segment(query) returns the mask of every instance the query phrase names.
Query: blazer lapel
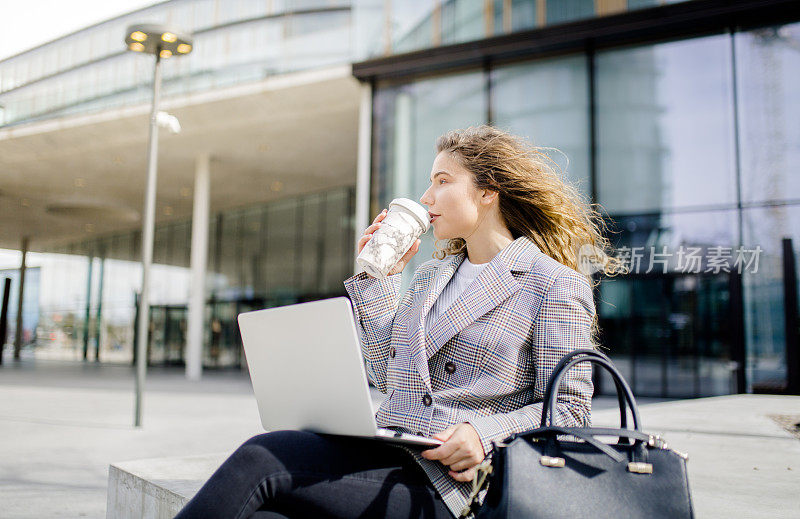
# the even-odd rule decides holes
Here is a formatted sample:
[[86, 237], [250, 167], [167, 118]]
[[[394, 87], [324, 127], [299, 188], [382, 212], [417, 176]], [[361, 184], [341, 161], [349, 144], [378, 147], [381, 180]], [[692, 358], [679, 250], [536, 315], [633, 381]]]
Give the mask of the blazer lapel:
[[422, 303], [414, 306], [419, 310], [414, 314], [414, 318], [409, 324], [408, 335], [410, 340], [412, 360], [426, 385], [430, 388], [430, 377], [427, 360], [425, 338], [425, 318], [436, 300], [462, 262], [465, 256], [461, 254], [448, 257], [436, 270], [429, 279], [428, 289], [420, 292], [423, 298]]
[[520, 289], [520, 285], [515, 279], [501, 258], [495, 257], [483, 270], [480, 274], [437, 320], [426, 338], [426, 361], [436, 353], [443, 345], [460, 331], [497, 306]]
[[426, 281], [429, 285], [420, 289], [414, 305], [417, 310], [412, 316], [408, 326], [408, 334], [413, 362], [427, 387], [431, 387], [428, 359], [456, 334], [501, 303], [521, 288], [511, 272], [525, 272], [531, 270], [540, 252], [539, 248], [527, 237], [520, 237], [498, 253], [489, 263], [472, 283], [435, 323], [427, 336], [425, 332], [425, 319], [432, 306], [465, 258], [465, 254], [454, 255], [446, 258]]

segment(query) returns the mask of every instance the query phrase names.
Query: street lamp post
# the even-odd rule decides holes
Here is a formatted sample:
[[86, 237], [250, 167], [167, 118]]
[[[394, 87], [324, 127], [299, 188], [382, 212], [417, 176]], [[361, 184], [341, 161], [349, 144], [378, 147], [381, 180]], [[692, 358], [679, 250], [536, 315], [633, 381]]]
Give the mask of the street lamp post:
[[149, 276], [153, 252], [157, 170], [157, 160], [158, 128], [157, 119], [161, 81], [161, 60], [190, 53], [192, 49], [192, 37], [156, 24], [137, 24], [129, 27], [125, 40], [129, 50], [136, 52], [151, 54], [155, 56], [152, 106], [150, 114], [148, 157], [148, 168], [143, 219], [142, 238], [142, 282], [139, 303], [139, 314], [136, 350], [137, 354], [136, 379], [135, 427], [142, 426], [142, 395], [146, 371], [147, 355], [147, 346], [149, 339]]

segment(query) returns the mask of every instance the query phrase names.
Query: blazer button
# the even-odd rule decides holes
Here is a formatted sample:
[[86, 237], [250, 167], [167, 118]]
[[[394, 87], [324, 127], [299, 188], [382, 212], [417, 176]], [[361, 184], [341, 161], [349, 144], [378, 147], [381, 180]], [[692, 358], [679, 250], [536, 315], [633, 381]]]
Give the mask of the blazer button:
[[393, 346], [389, 348], [389, 355], [391, 358], [395, 358], [396, 354], [396, 351], [394, 347]]
[[432, 398], [429, 394], [425, 394], [423, 398], [423, 404], [426, 406], [430, 406], [432, 403]]
[[450, 361], [446, 363], [444, 367], [446, 372], [451, 374], [455, 372], [456, 370], [456, 365], [451, 361]]

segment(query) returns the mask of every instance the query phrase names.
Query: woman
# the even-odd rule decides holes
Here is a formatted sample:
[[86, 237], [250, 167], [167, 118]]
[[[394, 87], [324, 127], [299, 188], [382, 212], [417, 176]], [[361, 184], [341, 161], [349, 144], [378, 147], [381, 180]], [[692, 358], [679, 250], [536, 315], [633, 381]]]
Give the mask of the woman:
[[[616, 263], [603, 252], [607, 247], [598, 214], [559, 176], [546, 156], [520, 139], [487, 125], [449, 132], [437, 139], [430, 186], [419, 200], [429, 208], [435, 239], [446, 240], [446, 247], [417, 269], [408, 290], [400, 301], [400, 274], [419, 248], [419, 239], [384, 280], [375, 279], [362, 272], [344, 281], [352, 301], [370, 381], [388, 396], [376, 413], [377, 425], [440, 439], [444, 444], [427, 450], [400, 447], [369, 440], [286, 431], [262, 434], [246, 442], [224, 463], [177, 517], [415, 517], [448, 518], [459, 515], [467, 499], [476, 467], [492, 449], [492, 442], [539, 425], [542, 397], [548, 377], [558, 360], [573, 349], [592, 346], [596, 325], [591, 278], [578, 272], [578, 249], [590, 245], [602, 270], [613, 273]], [[578, 365], [569, 372], [559, 392], [556, 422], [577, 427], [589, 423], [592, 388], [589, 365]], [[378, 215], [357, 243], [359, 252], [382, 223], [386, 210]]]

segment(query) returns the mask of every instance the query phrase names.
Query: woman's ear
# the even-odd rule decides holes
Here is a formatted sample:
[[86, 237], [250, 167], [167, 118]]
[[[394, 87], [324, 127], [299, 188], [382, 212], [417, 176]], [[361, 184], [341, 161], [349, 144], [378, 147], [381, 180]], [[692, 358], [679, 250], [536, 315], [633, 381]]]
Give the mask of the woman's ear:
[[498, 196], [498, 192], [496, 191], [485, 189], [483, 192], [481, 199], [481, 204], [491, 204], [496, 200]]

